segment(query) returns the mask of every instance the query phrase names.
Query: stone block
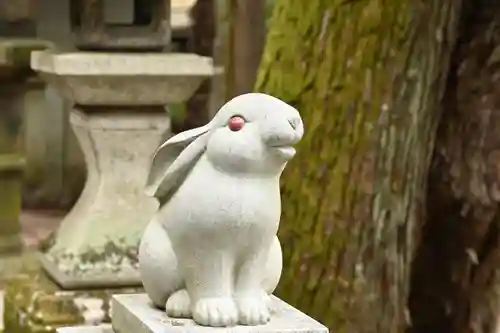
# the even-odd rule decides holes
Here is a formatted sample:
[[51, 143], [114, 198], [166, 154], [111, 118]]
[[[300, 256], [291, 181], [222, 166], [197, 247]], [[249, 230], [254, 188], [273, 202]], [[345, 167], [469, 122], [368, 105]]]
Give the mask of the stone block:
[[135, 106], [144, 105], [165, 105], [184, 102], [191, 96], [205, 79], [214, 75], [215, 71], [212, 65], [212, 59], [192, 54], [170, 53], [150, 53], [146, 54], [81, 52], [73, 53], [58, 53], [48, 50], [33, 52], [31, 61], [31, 65], [47, 82], [55, 87], [67, 100], [80, 105], [104, 105], [108, 106], [121, 105]]
[[83, 326], [65, 327], [57, 329], [57, 333], [114, 333], [114, 332], [111, 325], [109, 324], [100, 324], [102, 325], [90, 326]]
[[328, 333], [328, 329], [324, 326], [300, 311], [289, 305], [285, 302], [273, 296], [273, 304], [274, 312], [271, 320], [267, 325], [251, 326], [239, 326], [224, 328], [213, 328], [196, 325], [192, 319], [177, 319], [169, 318], [164, 312], [153, 307], [147, 295], [145, 294], [131, 294], [127, 295], [115, 295], [112, 300], [112, 311], [113, 313], [112, 324], [115, 333], [162, 333], [167, 332], [188, 333], [211, 333], [215, 332], [248, 333]]

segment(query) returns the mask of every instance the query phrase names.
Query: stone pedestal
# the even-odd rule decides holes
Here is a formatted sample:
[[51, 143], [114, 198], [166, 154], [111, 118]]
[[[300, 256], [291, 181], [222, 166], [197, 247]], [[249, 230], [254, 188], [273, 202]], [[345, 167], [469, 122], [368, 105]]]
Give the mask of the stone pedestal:
[[140, 278], [137, 272], [136, 249], [145, 225], [158, 207], [155, 202], [143, 194], [144, 182], [147, 176], [149, 162], [155, 148], [168, 128], [168, 119], [163, 107], [137, 110], [115, 110], [111, 113], [96, 107], [75, 107], [71, 112], [70, 121], [84, 153], [87, 166], [87, 182], [78, 202], [66, 217], [58, 231], [55, 243], [51, 245], [46, 253], [40, 256], [44, 268], [65, 288], [137, 285]]
[[48, 44], [40, 41], [17, 39], [0, 39], [0, 187], [1, 191], [0, 208], [0, 254], [17, 252], [21, 249], [19, 217], [21, 206], [22, 178], [25, 163], [23, 153], [21, 135], [22, 122], [24, 109], [24, 95], [28, 87], [27, 82], [33, 74], [29, 65], [29, 55], [32, 50], [38, 50], [46, 48]]
[[150, 160], [155, 148], [168, 128], [168, 119], [163, 107], [137, 110], [115, 110], [111, 113], [96, 107], [80, 107], [76, 106], [70, 116], [70, 122], [84, 153], [87, 164], [87, 182], [78, 202], [66, 217], [58, 231], [56, 241], [45, 254], [40, 256], [43, 265], [54, 278], [65, 288], [135, 285], [140, 281], [137, 270], [136, 249], [144, 227], [158, 207], [154, 201], [143, 195], [144, 181], [146, 179]]
[[159, 143], [168, 136], [169, 121], [163, 106], [172, 103], [179, 103], [188, 99], [205, 78], [212, 75], [211, 59], [192, 55], [166, 53], [162, 54], [88, 53], [55, 53], [48, 51], [32, 53], [32, 67], [50, 84], [75, 105], [71, 114], [71, 123], [85, 155], [88, 173], [86, 185], [81, 197], [62, 223], [54, 238], [43, 251], [40, 257], [42, 265], [53, 279], [65, 289], [75, 289], [95, 287], [141, 286], [137, 266], [137, 248], [144, 229], [157, 209], [157, 202], [143, 193], [151, 158]]
[[185, 332], [194, 333], [233, 332], [246, 333], [328, 333], [328, 329], [324, 326], [308, 316], [279, 299], [273, 296], [273, 300], [274, 312], [270, 322], [266, 325], [252, 326], [238, 326], [226, 328], [215, 328], [200, 326], [196, 324], [190, 319], [174, 319], [167, 316], [163, 311], [153, 308], [146, 294], [130, 294], [128, 295], [117, 295], [113, 297], [112, 304], [112, 329], [108, 326], [86, 327], [74, 328], [70, 327], [58, 329], [58, 333], [107, 333], [112, 331], [118, 333], [157, 333], [172, 332], [181, 333]]

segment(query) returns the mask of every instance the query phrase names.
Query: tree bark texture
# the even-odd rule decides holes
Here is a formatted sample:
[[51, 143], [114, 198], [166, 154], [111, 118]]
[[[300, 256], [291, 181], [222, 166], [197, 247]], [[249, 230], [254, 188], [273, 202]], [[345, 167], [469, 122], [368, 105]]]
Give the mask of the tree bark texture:
[[435, 148], [428, 183], [428, 217], [422, 233], [422, 239], [413, 268], [411, 306], [415, 331], [449, 333], [498, 332], [497, 322], [499, 316], [500, 217], [500, 2], [493, 0], [477, 0], [467, 2], [460, 20], [460, 36], [454, 53], [444, 99], [442, 119], [438, 128]]
[[298, 149], [298, 154], [286, 169], [282, 182], [283, 214], [279, 236], [284, 250], [284, 270], [277, 294], [328, 326], [334, 333], [401, 332], [409, 325], [407, 306], [409, 272], [414, 246], [414, 230], [422, 208], [426, 174], [438, 118], [437, 107], [441, 98], [451, 50], [455, 40], [456, 24], [460, 0], [438, 0], [426, 2], [411, 0], [386, 1], [378, 0], [357, 1], [335, 0], [277, 0], [275, 5], [255, 90], [277, 96], [298, 108], [305, 122], [306, 134]]

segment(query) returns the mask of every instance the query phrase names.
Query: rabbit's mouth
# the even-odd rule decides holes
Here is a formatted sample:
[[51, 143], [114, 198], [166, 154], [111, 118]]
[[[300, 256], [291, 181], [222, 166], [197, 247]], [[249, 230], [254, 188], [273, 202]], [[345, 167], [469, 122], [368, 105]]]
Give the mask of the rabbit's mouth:
[[278, 154], [286, 159], [290, 159], [295, 156], [296, 151], [294, 147], [290, 146], [272, 146], [271, 148]]

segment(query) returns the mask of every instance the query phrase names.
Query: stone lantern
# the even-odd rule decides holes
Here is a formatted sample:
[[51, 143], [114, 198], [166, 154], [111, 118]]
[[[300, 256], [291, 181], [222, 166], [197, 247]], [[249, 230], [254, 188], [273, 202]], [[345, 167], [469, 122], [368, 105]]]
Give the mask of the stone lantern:
[[[139, 51], [152, 50], [161, 51], [169, 46], [171, 38], [170, 13], [170, 0], [158, 0], [134, 1], [132, 8], [131, 18], [128, 22], [122, 20], [118, 23], [110, 22], [110, 13], [105, 10], [111, 6], [118, 1], [94, 0], [70, 0], [71, 22], [74, 40], [76, 47], [82, 50], [135, 50]], [[138, 6], [139, 2], [143, 6]]]
[[87, 313], [99, 314], [91, 323], [109, 320], [109, 299], [112, 294], [138, 291], [141, 287], [137, 258], [137, 249], [144, 229], [158, 209], [157, 201], [143, 194], [151, 159], [156, 148], [170, 136], [170, 124], [165, 105], [184, 103], [204, 81], [215, 73], [211, 59], [193, 54], [164, 53], [169, 48], [170, 36], [169, 14], [171, 1], [162, 0], [135, 1], [144, 6], [133, 8], [132, 21], [108, 15], [125, 4], [125, 0], [83, 0], [79, 1], [71, 0], [73, 7], [73, 34], [79, 51], [65, 52], [50, 50], [31, 53], [31, 67], [71, 105], [70, 122], [84, 154], [88, 173], [85, 187], [78, 201], [62, 222], [59, 228], [38, 255], [45, 274], [31, 273], [11, 279], [7, 285], [5, 307], [12, 310], [6, 314], [6, 331], [34, 332], [39, 326], [55, 328], [59, 325], [86, 324]]

